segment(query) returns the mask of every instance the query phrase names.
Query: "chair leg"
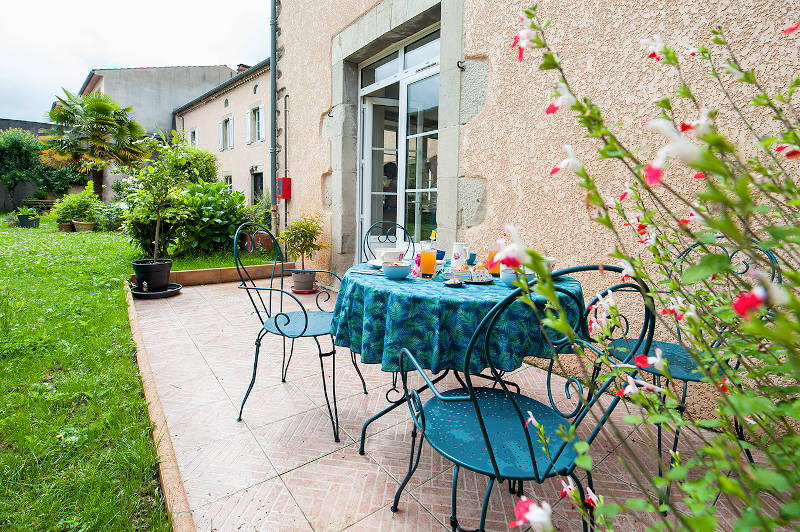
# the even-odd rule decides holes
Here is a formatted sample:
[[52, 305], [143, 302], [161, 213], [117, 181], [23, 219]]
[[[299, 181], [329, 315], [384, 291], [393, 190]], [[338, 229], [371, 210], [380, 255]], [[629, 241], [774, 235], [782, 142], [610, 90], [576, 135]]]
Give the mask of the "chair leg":
[[286, 343], [287, 337], [283, 336], [283, 355], [281, 373], [281, 382], [285, 382], [288, 371], [289, 365], [292, 359], [295, 340], [295, 338], [291, 338], [291, 346], [289, 356], [287, 360], [286, 353]]
[[424, 439], [424, 433], [420, 434], [420, 439], [419, 444], [416, 450], [416, 460], [415, 457], [415, 441], [417, 433], [416, 426], [412, 430], [412, 435], [411, 450], [409, 460], [409, 468], [407, 474], [396, 491], [393, 504], [391, 508], [391, 512], [397, 512], [400, 497], [402, 492], [417, 469], [421, 455], [421, 452]]
[[491, 493], [493, 486], [495, 480], [494, 477], [489, 477], [489, 481], [484, 497], [481, 514], [480, 522], [478, 530], [481, 532], [483, 532], [485, 528], [485, 523], [487, 511]]
[[[319, 356], [323, 389], [329, 414], [331, 420], [334, 438], [335, 443], [340, 441], [339, 433], [338, 410], [336, 401], [335, 382], [335, 349], [329, 353], [323, 353], [317, 337], [314, 337], [318, 347]], [[333, 410], [331, 407], [331, 403], [328, 394], [323, 360], [326, 356], [330, 356], [332, 363], [332, 384]]]
[[367, 391], [366, 384], [357, 362], [355, 353], [351, 351], [351, 360], [354, 367], [361, 381], [364, 395], [368, 393]]
[[459, 528], [458, 521], [456, 516], [457, 512], [457, 485], [459, 470], [459, 466], [455, 464], [452, 483], [451, 500], [451, 510], [450, 523], [452, 532], [456, 532]]
[[239, 415], [237, 421], [241, 422], [243, 409], [246, 402], [253, 387], [256, 378], [258, 361], [261, 340], [262, 340], [264, 336], [266, 331], [262, 329], [259, 333], [255, 342], [255, 350], [253, 370], [252, 377], [247, 390], [243, 399], [240, 409]]

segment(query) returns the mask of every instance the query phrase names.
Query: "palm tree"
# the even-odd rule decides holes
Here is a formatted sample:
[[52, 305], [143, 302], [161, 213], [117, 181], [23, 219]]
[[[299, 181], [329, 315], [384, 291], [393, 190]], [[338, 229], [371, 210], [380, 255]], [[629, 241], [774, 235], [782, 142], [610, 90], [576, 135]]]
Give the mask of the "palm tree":
[[56, 168], [67, 167], [74, 167], [85, 173], [90, 173], [94, 182], [94, 190], [101, 195], [103, 184], [103, 170], [110, 161], [123, 166], [149, 156], [137, 141], [146, 131], [130, 114], [132, 107], [121, 108], [119, 104], [106, 94], [96, 92], [83, 96], [73, 94], [63, 88], [64, 96], [57, 96], [57, 102], [49, 112], [50, 121], [56, 125], [52, 128], [43, 132], [42, 140], [45, 147], [40, 157], [43, 163]]

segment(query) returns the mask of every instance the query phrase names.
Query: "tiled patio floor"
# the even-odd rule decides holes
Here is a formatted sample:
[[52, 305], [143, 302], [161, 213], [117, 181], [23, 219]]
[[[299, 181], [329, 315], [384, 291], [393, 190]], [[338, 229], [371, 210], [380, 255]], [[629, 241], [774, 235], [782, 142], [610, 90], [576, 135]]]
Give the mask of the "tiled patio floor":
[[[407, 471], [411, 424], [408, 409], [404, 406], [372, 424], [368, 432], [365, 457], [358, 454], [361, 425], [371, 415], [384, 408], [392, 377], [371, 365], [360, 365], [370, 392], [364, 396], [347, 349], [338, 348], [336, 382], [342, 442], [334, 443], [321, 388], [319, 362], [313, 340], [299, 340], [286, 383], [280, 382], [281, 340], [269, 334], [262, 344], [258, 378], [245, 409], [242, 423], [236, 421], [238, 409], [251, 375], [255, 337], [260, 325], [245, 294], [232, 283], [184, 288], [179, 296], [165, 300], [136, 301], [136, 310], [196, 524], [199, 530], [449, 530], [452, 465], [425, 445], [420, 466], [401, 500], [398, 514], [389, 510], [396, 487]], [[635, 432], [626, 439], [632, 451], [624, 450], [610, 434], [601, 434], [591, 450], [596, 465], [595, 482], [598, 492], [620, 500], [640, 493], [635, 480], [616, 458], [630, 452], [642, 457], [653, 456], [653, 436]], [[464, 471], [459, 478], [459, 518], [464, 527], [476, 527], [487, 479]], [[550, 480], [542, 486], [526, 483], [525, 492], [535, 500], [548, 500], [553, 506], [553, 520], [559, 530], [580, 530], [579, 514], [558, 498], [559, 482]], [[517, 499], [501, 484], [492, 491], [487, 530], [506, 530]], [[545, 397], [545, 371], [526, 365], [512, 377], [528, 395]], [[624, 515], [617, 521], [617, 530], [643, 530], [648, 517]], [[681, 441], [685, 453], [699, 440], [690, 434]], [[620, 427], [629, 427], [620, 420], [628, 412], [622, 405], [613, 414]], [[729, 526], [731, 515], [723, 499], [719, 508]]]

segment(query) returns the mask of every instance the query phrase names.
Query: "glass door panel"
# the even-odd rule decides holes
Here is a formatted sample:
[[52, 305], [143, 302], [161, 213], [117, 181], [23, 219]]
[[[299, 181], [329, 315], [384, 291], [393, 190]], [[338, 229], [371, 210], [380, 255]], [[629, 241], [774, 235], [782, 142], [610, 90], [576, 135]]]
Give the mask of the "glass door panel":
[[406, 89], [406, 126], [404, 148], [405, 192], [403, 223], [416, 242], [427, 239], [436, 227], [437, 182], [438, 168], [438, 114], [439, 74], [437, 73], [408, 83]]

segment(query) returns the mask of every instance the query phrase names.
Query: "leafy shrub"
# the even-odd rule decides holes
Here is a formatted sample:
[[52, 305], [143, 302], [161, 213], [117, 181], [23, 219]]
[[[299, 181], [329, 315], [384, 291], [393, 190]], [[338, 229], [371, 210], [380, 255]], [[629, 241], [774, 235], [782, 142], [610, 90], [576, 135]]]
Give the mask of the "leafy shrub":
[[73, 220], [77, 220], [89, 222], [97, 222], [104, 205], [100, 199], [94, 194], [93, 187], [93, 183], [89, 181], [85, 189], [79, 193], [66, 195], [56, 202], [51, 212], [56, 218], [58, 224], [68, 224]]
[[240, 224], [248, 220], [249, 210], [246, 205], [244, 193], [236, 191], [230, 191], [225, 183], [219, 182], [214, 183], [198, 182], [187, 186], [178, 197], [178, 204], [170, 220], [179, 227], [175, 251], [177, 255], [189, 252], [212, 252], [231, 246], [236, 230]]
[[35, 209], [31, 207], [26, 207], [24, 206], [17, 209], [16, 214], [23, 216], [28, 216], [31, 218], [39, 218], [39, 214]]
[[264, 194], [260, 199], [256, 205], [252, 207], [251, 218], [252, 221], [265, 227], [272, 232], [271, 200], [269, 194]]
[[125, 211], [122, 204], [117, 203], [112, 203], [110, 204], [106, 204], [101, 207], [99, 215], [99, 223], [102, 230], [109, 231], [116, 231], [121, 228]]
[[[152, 195], [140, 192], [128, 195], [128, 208], [123, 217], [123, 229], [133, 243], [147, 253], [152, 253], [156, 236], [156, 224], [157, 218]], [[171, 220], [177, 204], [177, 194], [174, 190], [169, 193], [168, 199], [164, 206], [164, 214], [161, 221], [159, 232], [159, 243], [157, 251], [157, 256], [166, 256], [171, 245], [175, 243], [176, 229]]]
[[38, 184], [44, 191], [51, 192], [57, 195], [61, 195], [67, 192], [68, 187], [82, 184], [86, 181], [86, 176], [73, 167], [54, 168], [41, 164], [41, 172]]
[[173, 158], [168, 167], [170, 171], [177, 175], [186, 175], [188, 180], [192, 182], [206, 182], [213, 183], [218, 181], [218, 161], [217, 157], [214, 153], [198, 148], [187, 143], [182, 137], [177, 137], [173, 132], [173, 146], [177, 146], [181, 152], [180, 157]]

